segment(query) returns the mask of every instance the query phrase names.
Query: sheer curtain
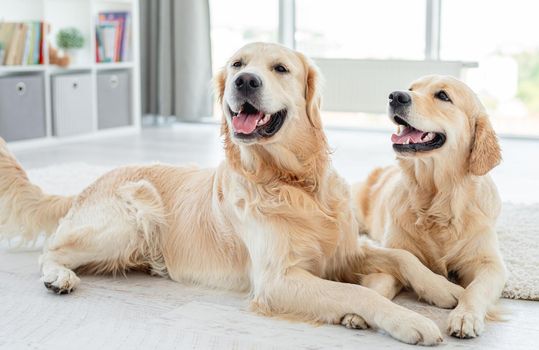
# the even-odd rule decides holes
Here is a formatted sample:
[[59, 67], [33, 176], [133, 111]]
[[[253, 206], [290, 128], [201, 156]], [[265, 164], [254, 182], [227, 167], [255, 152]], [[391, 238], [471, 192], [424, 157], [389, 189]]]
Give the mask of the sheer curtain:
[[212, 75], [211, 62], [210, 17], [208, 0], [140, 0], [141, 46], [141, 81], [143, 114], [149, 114], [157, 116], [175, 116], [178, 120], [195, 121], [211, 116], [212, 112], [211, 75]]

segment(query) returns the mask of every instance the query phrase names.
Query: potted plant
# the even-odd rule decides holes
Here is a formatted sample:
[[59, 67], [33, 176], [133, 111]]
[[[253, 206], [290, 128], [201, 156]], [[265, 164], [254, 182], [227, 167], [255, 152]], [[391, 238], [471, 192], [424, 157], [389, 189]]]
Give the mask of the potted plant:
[[76, 28], [64, 28], [59, 31], [56, 38], [57, 44], [59, 48], [63, 50], [64, 55], [69, 56], [71, 63], [76, 63], [79, 50], [83, 47], [84, 43], [84, 38], [80, 30]]

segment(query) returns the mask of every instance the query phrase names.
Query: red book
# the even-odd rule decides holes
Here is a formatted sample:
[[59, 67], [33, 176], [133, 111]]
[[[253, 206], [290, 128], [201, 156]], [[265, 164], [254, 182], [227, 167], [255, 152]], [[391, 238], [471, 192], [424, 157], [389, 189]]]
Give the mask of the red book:
[[45, 56], [44, 58], [45, 52], [45, 46], [48, 29], [48, 27], [46, 23], [41, 21], [40, 25], [41, 37], [39, 48], [39, 64], [44, 64], [45, 62]]

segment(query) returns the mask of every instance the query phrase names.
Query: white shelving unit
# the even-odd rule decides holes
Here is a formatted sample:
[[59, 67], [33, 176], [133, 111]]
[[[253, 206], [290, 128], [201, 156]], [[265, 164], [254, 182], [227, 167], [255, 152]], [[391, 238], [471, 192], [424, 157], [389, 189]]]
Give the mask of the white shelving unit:
[[[139, 45], [139, 0], [0, 0], [0, 21], [11, 22], [42, 21], [49, 23], [50, 29], [45, 46], [45, 63], [41, 65], [11, 66], [0, 65], [0, 76], [5, 76], [27, 74], [42, 74], [44, 81], [44, 93], [46, 109], [46, 136], [43, 138], [10, 142], [10, 146], [15, 149], [33, 147], [38, 147], [42, 145], [77, 140], [85, 138], [122, 133], [139, 132], [141, 119]], [[90, 133], [75, 136], [59, 137], [53, 135], [52, 122], [52, 80], [55, 75], [62, 75], [70, 73], [89, 73], [92, 79], [93, 97], [92, 123], [93, 127]], [[97, 85], [97, 76], [100, 72], [113, 70], [129, 71], [131, 89], [130, 96], [131, 125], [112, 129], [98, 130]], [[95, 27], [97, 19], [99, 13], [105, 11], [128, 11], [131, 15], [131, 60], [126, 62], [95, 63], [95, 38], [96, 34]], [[56, 34], [61, 28], [76, 27], [81, 31], [85, 39], [84, 47], [80, 50], [75, 63], [65, 69], [48, 63], [48, 48], [50, 44], [55, 47]]]

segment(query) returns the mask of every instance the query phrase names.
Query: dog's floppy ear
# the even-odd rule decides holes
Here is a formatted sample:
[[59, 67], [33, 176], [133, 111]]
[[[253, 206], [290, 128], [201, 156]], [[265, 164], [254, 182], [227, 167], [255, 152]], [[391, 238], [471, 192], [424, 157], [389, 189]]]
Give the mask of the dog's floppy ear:
[[318, 129], [322, 128], [320, 109], [321, 104], [320, 87], [319, 87], [321, 78], [318, 69], [312, 61], [299, 52], [298, 55], [303, 63], [305, 72], [305, 89], [306, 109], [306, 113], [312, 126]]
[[[213, 78], [214, 92], [216, 98], [219, 104], [219, 108], [221, 109], [224, 96], [225, 89], [226, 83], [226, 68], [223, 67], [217, 72]], [[228, 136], [228, 125], [225, 119], [223, 110], [222, 112], [221, 110], [222, 116], [221, 131], [221, 135], [225, 135]]]
[[215, 95], [217, 98], [219, 103], [221, 103], [223, 99], [224, 95], [225, 88], [226, 82], [226, 69], [223, 67], [216, 73], [213, 79], [214, 89]]
[[482, 111], [476, 119], [475, 124], [475, 129], [473, 141], [471, 148], [471, 152], [469, 160], [469, 171], [474, 175], [481, 176], [486, 174], [501, 162], [501, 152], [497, 137], [486, 114]]

